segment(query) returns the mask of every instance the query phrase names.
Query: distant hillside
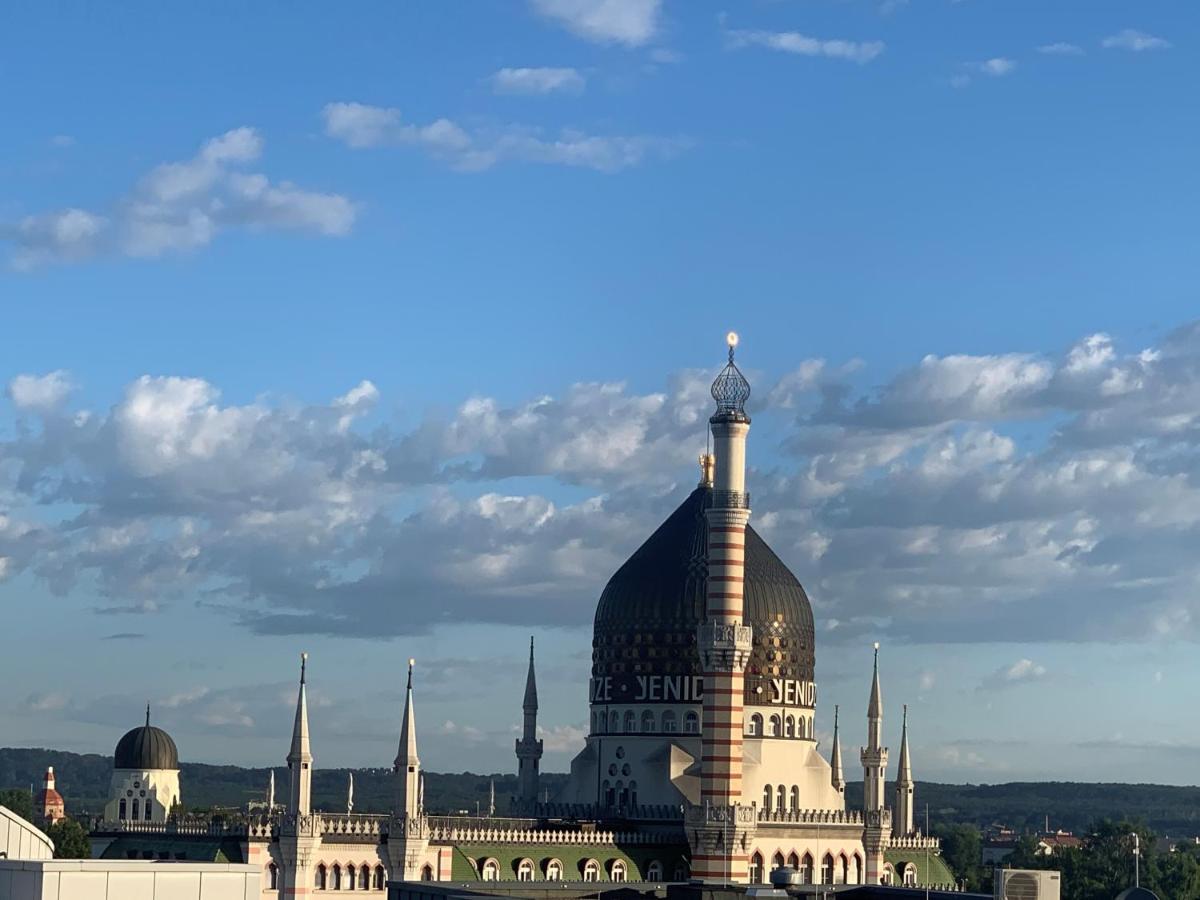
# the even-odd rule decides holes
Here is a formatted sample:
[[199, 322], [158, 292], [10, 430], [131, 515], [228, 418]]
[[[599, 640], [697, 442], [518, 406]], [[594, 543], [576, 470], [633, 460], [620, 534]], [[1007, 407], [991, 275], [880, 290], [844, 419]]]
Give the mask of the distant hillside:
[[[915, 793], [920, 820], [928, 803], [931, 823], [967, 823], [982, 826], [997, 822], [1023, 829], [1042, 828], [1048, 815], [1051, 827], [1081, 832], [1103, 817], [1141, 819], [1158, 833], [1179, 837], [1200, 835], [1200, 788], [1142, 784], [1098, 784], [1055, 782], [1030, 782], [993, 785], [959, 785], [919, 782]], [[107, 797], [112, 764], [111, 757], [35, 749], [0, 749], [0, 789], [37, 787], [48, 764], [55, 767], [58, 788], [73, 813], [99, 812]], [[184, 802], [189, 807], [243, 807], [248, 800], [264, 798], [270, 770], [182, 763], [181, 777]], [[426, 807], [433, 813], [487, 809], [490, 783], [495, 780], [497, 812], [506, 812], [516, 785], [516, 774], [426, 773]], [[392, 794], [389, 769], [355, 769], [355, 810], [361, 812], [387, 812]], [[313, 799], [317, 808], [338, 811], [345, 809], [347, 769], [318, 769], [314, 772]], [[566, 774], [543, 773], [542, 786], [552, 794], [566, 781]], [[847, 788], [847, 805], [853, 808], [861, 805], [862, 782], [851, 782]], [[286, 798], [288, 779], [286, 767], [276, 767], [277, 799]]]

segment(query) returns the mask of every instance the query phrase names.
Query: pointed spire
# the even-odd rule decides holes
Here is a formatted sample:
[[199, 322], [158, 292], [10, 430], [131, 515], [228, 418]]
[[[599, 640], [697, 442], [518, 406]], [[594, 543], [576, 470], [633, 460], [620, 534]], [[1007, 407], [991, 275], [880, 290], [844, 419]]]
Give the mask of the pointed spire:
[[907, 704], [905, 704], [903, 717], [902, 736], [898, 764], [898, 771], [897, 782], [900, 784], [912, 784], [912, 773], [910, 763], [907, 730]]
[[415, 664], [415, 660], [410, 658], [408, 670], [405, 707], [403, 715], [398, 752], [395, 761], [396, 770], [400, 771], [409, 766], [419, 765], [419, 760], [417, 752], [417, 741], [413, 700], [413, 671]]
[[839, 724], [839, 707], [835, 705], [835, 718], [831, 757], [831, 779], [833, 787], [840, 792], [844, 792], [845, 782], [840, 745]]
[[146, 708], [146, 727], [149, 727], [150, 723], [150, 704], [148, 701]]
[[301, 673], [291, 746], [287, 759], [291, 776], [290, 811], [296, 814], [305, 815], [311, 812], [311, 764], [313, 759], [311, 751], [306, 689], [306, 671], [307, 653], [301, 653]]
[[874, 666], [873, 679], [868, 708], [868, 718], [877, 719], [881, 719], [883, 715], [879, 674], [879, 664], [878, 660], [880, 644], [877, 641], [874, 645]]
[[534, 658], [534, 637], [531, 635], [530, 644], [529, 663], [523, 705], [524, 712], [536, 712], [538, 709], [538, 700], [536, 682]]

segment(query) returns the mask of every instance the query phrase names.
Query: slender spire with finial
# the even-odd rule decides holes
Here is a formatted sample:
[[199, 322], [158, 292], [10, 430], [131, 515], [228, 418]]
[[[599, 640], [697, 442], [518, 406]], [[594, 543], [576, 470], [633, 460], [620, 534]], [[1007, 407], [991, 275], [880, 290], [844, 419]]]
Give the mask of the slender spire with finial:
[[409, 658], [405, 704], [401, 726], [398, 750], [393, 769], [396, 778], [393, 811], [394, 816], [410, 819], [420, 815], [420, 784], [421, 772], [418, 754], [413, 697], [413, 672], [416, 660]]
[[146, 727], [149, 727], [150, 723], [150, 704], [148, 701], [146, 708]]
[[839, 729], [839, 706], [835, 705], [835, 717], [831, 757], [831, 781], [834, 788], [840, 793], [844, 793], [846, 783], [844, 778]]
[[290, 801], [290, 811], [299, 815], [308, 815], [311, 811], [311, 795], [312, 759], [307, 704], [306, 681], [306, 665], [308, 653], [304, 652], [301, 656], [301, 673], [291, 748], [287, 758], [291, 778]]

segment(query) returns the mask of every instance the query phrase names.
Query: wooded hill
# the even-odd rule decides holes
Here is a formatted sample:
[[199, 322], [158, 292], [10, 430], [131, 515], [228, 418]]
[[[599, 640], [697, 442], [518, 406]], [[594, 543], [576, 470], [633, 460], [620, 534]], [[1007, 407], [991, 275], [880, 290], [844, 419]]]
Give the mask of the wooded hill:
[[[1102, 817], [1140, 820], [1159, 833], [1179, 837], [1200, 835], [1200, 787], [1112, 783], [1023, 782], [992, 785], [960, 785], [920, 782], [916, 786], [917, 819], [922, 821], [927, 803], [931, 824], [970, 824], [981, 827], [998, 822], [1018, 829], [1041, 830], [1048, 815], [1050, 826], [1083, 833]], [[99, 813], [108, 797], [112, 757], [47, 750], [0, 748], [0, 788], [38, 789], [47, 766], [54, 765], [58, 790], [64, 795], [70, 814]], [[245, 807], [248, 801], [265, 799], [269, 769], [182, 763], [181, 784], [184, 803], [188, 808]], [[488, 811], [490, 785], [494, 780], [497, 814], [505, 814], [517, 785], [515, 774], [431, 773], [426, 773], [426, 808], [433, 813]], [[356, 812], [387, 812], [392, 789], [389, 769], [354, 769]], [[345, 811], [348, 769], [315, 769], [313, 783], [314, 805], [321, 810]], [[275, 768], [277, 801], [287, 801], [288, 773], [283, 766]], [[567, 780], [564, 774], [543, 773], [540, 785], [552, 795]], [[847, 807], [854, 808], [861, 804], [862, 782], [851, 782], [847, 788]]]

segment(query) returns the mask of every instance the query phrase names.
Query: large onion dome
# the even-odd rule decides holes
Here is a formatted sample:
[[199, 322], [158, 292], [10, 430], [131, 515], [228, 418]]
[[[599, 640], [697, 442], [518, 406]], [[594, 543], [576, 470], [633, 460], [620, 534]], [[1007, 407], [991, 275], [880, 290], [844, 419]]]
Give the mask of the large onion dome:
[[114, 769], [147, 770], [179, 770], [179, 763], [177, 746], [171, 736], [165, 731], [149, 724], [149, 709], [147, 709], [146, 724], [128, 731], [119, 741], [114, 751]]
[[[594, 623], [593, 676], [626, 684], [640, 675], [701, 675], [702, 669], [696, 646], [697, 628], [705, 619], [707, 527], [704, 511], [711, 504], [712, 488], [701, 484], [682, 503], [610, 579], [599, 600]], [[753, 628], [753, 645], [745, 679], [745, 703], [758, 706], [770, 695], [772, 679], [814, 681], [814, 619], [809, 601], [799, 581], [751, 526], [746, 529], [744, 580], [744, 621]]]

